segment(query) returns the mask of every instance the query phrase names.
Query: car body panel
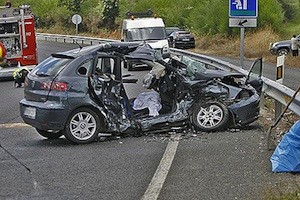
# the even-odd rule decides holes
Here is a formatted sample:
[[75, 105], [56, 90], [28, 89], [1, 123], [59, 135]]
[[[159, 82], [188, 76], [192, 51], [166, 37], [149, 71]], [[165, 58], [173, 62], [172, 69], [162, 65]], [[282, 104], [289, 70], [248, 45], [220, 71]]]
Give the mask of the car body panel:
[[176, 48], [195, 48], [195, 39], [193, 35], [188, 31], [187, 31], [180, 30], [172, 32], [169, 36], [169, 40], [170, 46], [172, 46]]
[[170, 34], [174, 32], [174, 31], [178, 31], [181, 29], [178, 27], [166, 27], [166, 33], [169, 38]]
[[[190, 65], [193, 61], [186, 59], [172, 57], [165, 61], [161, 55], [157, 55], [154, 49], [148, 44], [136, 44], [112, 43], [55, 54], [49, 59], [63, 59], [67, 57], [72, 60], [52, 75], [39, 76], [37, 72], [44, 66], [39, 66], [29, 74], [25, 88], [25, 98], [20, 101], [20, 112], [24, 121], [40, 130], [53, 130], [57, 131], [66, 129], [66, 124], [73, 111], [80, 108], [89, 108], [98, 115], [102, 122], [101, 131], [111, 133], [135, 134], [149, 131], [156, 132], [165, 131], [177, 126], [182, 128], [190, 126], [190, 118], [195, 106], [211, 101], [218, 101], [226, 105], [232, 116], [234, 125], [245, 125], [257, 119], [259, 115], [259, 94], [252, 86], [234, 81], [247, 78], [239, 73], [230, 73], [218, 70], [208, 69], [203, 69], [202, 64]], [[135, 99], [129, 99], [123, 83], [135, 83], [136, 80], [123, 77], [122, 70], [124, 63], [132, 60], [138, 60], [149, 65], [152, 69], [144, 80], [144, 84], [149, 81], [146, 87], [147, 90], [156, 91], [159, 95], [162, 107], [157, 116], [150, 116], [147, 110], [134, 110], [133, 106]], [[51, 80], [51, 86], [42, 88], [39, 84]], [[62, 86], [57, 88], [56, 85]]]
[[[273, 42], [275, 43], [270, 43], [269, 48], [269, 52], [274, 55], [280, 54], [281, 50], [286, 50], [286, 53], [289, 53], [291, 50], [291, 40], [282, 40], [284, 41]], [[300, 43], [300, 35], [298, 35], [297, 38]]]

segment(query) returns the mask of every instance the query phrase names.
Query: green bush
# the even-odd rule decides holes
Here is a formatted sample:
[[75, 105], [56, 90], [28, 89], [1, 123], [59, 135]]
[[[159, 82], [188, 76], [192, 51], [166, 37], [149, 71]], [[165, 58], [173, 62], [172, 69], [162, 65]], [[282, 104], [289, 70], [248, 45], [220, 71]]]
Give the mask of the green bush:
[[271, 27], [277, 32], [278, 32], [282, 31], [284, 15], [284, 12], [282, 8], [278, 2], [273, 0], [262, 0], [264, 1], [259, 1], [259, 7], [258, 26], [261, 27]]
[[[135, 12], [145, 11], [149, 9], [155, 12], [158, 16], [163, 18], [167, 26], [178, 26], [182, 28], [188, 29], [199, 35], [212, 35], [219, 34], [227, 36], [237, 35], [239, 32], [239, 28], [229, 28], [228, 24], [229, 20], [228, 12], [228, 0], [165, 0], [123, 0], [119, 2], [119, 16], [110, 16], [116, 23], [116, 27], [120, 26], [126, 12], [130, 11]], [[103, 0], [37, 0], [26, 0], [26, 3], [30, 5], [33, 11], [39, 18], [41, 28], [58, 27], [62, 29], [75, 27], [71, 22], [71, 18], [74, 13], [74, 9], [70, 9], [69, 3], [81, 2], [80, 9], [75, 8], [83, 18], [83, 22], [80, 26], [81, 31], [96, 33], [107, 25], [105, 22], [106, 18], [103, 18], [103, 12], [108, 10], [104, 7]], [[258, 28], [271, 27], [274, 31], [284, 34], [286, 30], [282, 27], [288, 27], [292, 23], [296, 23], [300, 18], [299, 0], [259, 0]], [[13, 6], [18, 6], [25, 2], [23, 0], [13, 0]], [[0, 0], [0, 4], [4, 5], [5, 1]], [[105, 0], [108, 3], [116, 0]], [[61, 2], [65, 2], [62, 6]]]

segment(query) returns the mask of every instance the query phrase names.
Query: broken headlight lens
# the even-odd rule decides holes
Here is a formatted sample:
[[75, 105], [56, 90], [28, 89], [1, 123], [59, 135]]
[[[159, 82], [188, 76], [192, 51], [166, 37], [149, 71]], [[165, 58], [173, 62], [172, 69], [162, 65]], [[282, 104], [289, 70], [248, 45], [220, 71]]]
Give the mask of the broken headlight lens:
[[239, 92], [238, 99], [247, 99], [251, 96], [250, 95], [249, 91], [245, 90], [243, 90]]

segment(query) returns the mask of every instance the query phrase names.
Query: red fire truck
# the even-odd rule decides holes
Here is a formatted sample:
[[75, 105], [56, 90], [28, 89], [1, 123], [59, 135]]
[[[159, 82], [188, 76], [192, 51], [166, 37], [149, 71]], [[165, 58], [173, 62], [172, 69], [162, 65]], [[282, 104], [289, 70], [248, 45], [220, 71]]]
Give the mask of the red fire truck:
[[23, 5], [18, 8], [10, 7], [0, 7], [0, 51], [1, 55], [0, 62], [1, 60], [0, 73], [0, 77], [11, 77], [14, 70], [18, 67], [22, 66], [26, 66], [29, 68], [33, 68], [37, 63], [37, 56], [36, 43], [35, 28], [34, 16], [29, 5]]

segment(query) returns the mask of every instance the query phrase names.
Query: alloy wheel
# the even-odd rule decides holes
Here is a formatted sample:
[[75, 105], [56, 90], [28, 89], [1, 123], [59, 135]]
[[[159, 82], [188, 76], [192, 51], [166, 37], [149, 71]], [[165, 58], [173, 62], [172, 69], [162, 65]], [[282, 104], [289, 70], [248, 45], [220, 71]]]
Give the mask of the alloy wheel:
[[76, 139], [81, 140], [87, 140], [93, 136], [97, 130], [97, 125], [96, 120], [93, 115], [87, 112], [78, 112], [71, 118], [69, 127], [70, 131], [70, 132]]
[[197, 117], [197, 122], [203, 127], [207, 128], [211, 128], [215, 127], [222, 121], [224, 114], [222, 108], [214, 104], [212, 104], [205, 108], [206, 107], [201, 107], [201, 110], [198, 112]]

